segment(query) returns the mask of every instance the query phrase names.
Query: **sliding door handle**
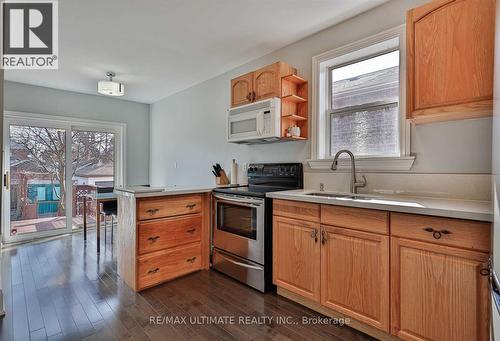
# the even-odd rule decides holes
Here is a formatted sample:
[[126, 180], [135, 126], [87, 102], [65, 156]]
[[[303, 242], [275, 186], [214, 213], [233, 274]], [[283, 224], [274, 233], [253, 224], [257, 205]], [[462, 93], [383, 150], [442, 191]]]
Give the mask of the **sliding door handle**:
[[4, 175], [4, 188], [5, 186], [6, 190], [9, 190], [10, 188], [10, 175], [9, 171], [5, 171], [7, 172]]

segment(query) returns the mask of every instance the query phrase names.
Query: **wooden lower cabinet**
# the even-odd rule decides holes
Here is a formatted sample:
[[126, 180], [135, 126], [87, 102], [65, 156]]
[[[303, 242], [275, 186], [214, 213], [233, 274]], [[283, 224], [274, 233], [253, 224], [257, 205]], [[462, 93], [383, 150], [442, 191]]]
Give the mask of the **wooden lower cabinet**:
[[322, 226], [321, 269], [321, 304], [327, 307], [366, 323], [389, 333], [389, 236], [327, 226]]
[[316, 223], [274, 216], [273, 223], [273, 281], [276, 285], [314, 301], [320, 302], [320, 225]]
[[402, 339], [407, 340], [451, 340], [458, 341], [489, 340], [489, 303], [488, 276], [480, 274], [488, 269], [488, 254], [485, 253], [392, 237], [391, 242], [391, 317], [392, 333]]
[[138, 253], [142, 254], [196, 242], [200, 242], [201, 238], [202, 222], [202, 214], [191, 215], [179, 217], [169, 218], [143, 222], [138, 223]]
[[150, 287], [157, 284], [180, 276], [201, 269], [201, 247], [199, 243], [192, 245], [150, 253], [139, 257], [138, 260], [138, 281], [140, 290]]
[[322, 205], [319, 213], [315, 204], [291, 202], [278, 200], [274, 211], [273, 242], [274, 251], [273, 279], [278, 288], [278, 293], [330, 317], [349, 317], [353, 320], [351, 326], [379, 339], [386, 340], [401, 339], [415, 341], [487, 341], [490, 337], [489, 250], [491, 242], [491, 228], [490, 223], [421, 215], [396, 213]]
[[125, 283], [135, 291], [143, 290], [188, 273], [209, 267], [210, 203], [211, 193], [203, 193], [176, 195], [162, 195], [160, 191], [157, 197], [136, 197], [128, 195], [118, 195], [117, 264], [118, 275], [123, 279]]

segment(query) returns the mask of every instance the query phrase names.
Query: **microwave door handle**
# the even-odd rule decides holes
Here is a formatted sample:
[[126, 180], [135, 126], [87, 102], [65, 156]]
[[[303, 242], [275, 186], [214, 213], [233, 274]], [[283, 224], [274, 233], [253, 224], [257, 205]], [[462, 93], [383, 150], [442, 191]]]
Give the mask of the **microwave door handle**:
[[263, 135], [264, 125], [264, 115], [262, 111], [260, 111], [257, 115], [257, 126], [258, 132], [257, 130], [258, 135]]

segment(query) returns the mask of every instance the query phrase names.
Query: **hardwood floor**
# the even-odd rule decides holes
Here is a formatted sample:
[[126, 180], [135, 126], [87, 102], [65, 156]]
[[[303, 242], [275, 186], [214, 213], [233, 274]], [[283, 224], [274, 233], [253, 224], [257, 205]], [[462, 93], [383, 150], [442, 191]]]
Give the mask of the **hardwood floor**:
[[[92, 231], [84, 247], [83, 235], [79, 233], [42, 242], [25, 244], [3, 250], [1, 259], [2, 285], [4, 292], [6, 316], [0, 320], [0, 340], [202, 340], [374, 340], [346, 326], [307, 324], [301, 322], [303, 317], [310, 318], [322, 316], [306, 308], [272, 294], [264, 295], [214, 271], [204, 271], [192, 274], [137, 294], [130, 290], [117, 275], [115, 254], [109, 244], [101, 248], [101, 255], [97, 258], [94, 231]], [[265, 324], [241, 324], [239, 318], [256, 318], [264, 316], [273, 317], [273, 321]], [[186, 317], [186, 323], [150, 323], [150, 319], [158, 316], [167, 318]], [[215, 320], [210, 323], [192, 324], [208, 316], [228, 319], [234, 317], [235, 323], [217, 324]], [[287, 323], [278, 323], [277, 318], [287, 319]]]

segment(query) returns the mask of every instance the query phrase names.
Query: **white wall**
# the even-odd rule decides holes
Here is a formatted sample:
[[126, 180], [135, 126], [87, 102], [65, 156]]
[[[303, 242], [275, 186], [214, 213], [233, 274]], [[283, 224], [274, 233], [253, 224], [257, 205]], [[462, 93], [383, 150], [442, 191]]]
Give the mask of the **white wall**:
[[149, 184], [149, 105], [99, 96], [90, 95], [12, 82], [4, 81], [4, 106], [5, 110], [44, 114], [123, 123], [127, 124], [126, 133], [126, 179], [128, 184]]
[[[406, 10], [424, 3], [429, 0], [395, 0], [270, 54], [212, 79], [161, 100], [151, 105], [151, 151], [150, 180], [152, 185], [211, 185], [215, 182], [209, 168], [212, 163], [219, 162], [229, 170], [231, 158], [237, 158], [238, 163], [257, 161], [304, 161], [310, 157], [310, 142], [292, 142], [252, 146], [241, 146], [226, 143], [226, 112], [230, 102], [230, 79], [236, 76], [281, 59], [297, 68], [299, 75], [311, 81], [311, 58], [315, 55], [377, 33], [404, 23]], [[417, 158], [411, 173], [491, 173], [491, 118], [481, 119], [421, 126], [412, 129], [412, 152], [416, 154]], [[202, 55], [199, 62], [203, 62]]]

